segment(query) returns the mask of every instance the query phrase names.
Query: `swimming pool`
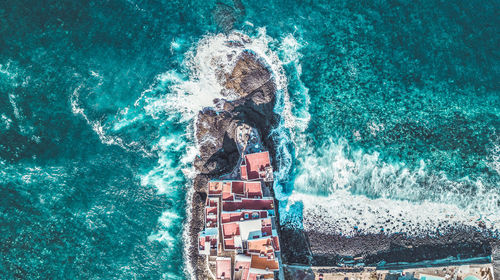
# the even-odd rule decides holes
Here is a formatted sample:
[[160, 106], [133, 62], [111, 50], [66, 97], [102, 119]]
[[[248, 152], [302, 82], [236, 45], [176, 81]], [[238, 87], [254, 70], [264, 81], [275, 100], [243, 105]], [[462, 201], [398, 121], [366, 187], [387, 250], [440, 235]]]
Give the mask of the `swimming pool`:
[[464, 278], [466, 279], [463, 280], [480, 280], [478, 278], [472, 275], [470, 275]]

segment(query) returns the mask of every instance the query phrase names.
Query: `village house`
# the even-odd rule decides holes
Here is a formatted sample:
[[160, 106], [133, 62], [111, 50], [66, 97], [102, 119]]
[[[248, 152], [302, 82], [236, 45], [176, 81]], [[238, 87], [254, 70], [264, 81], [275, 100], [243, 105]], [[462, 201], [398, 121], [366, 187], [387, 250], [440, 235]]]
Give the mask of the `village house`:
[[205, 203], [204, 216], [205, 228], [199, 235], [199, 254], [215, 257], [215, 278], [222, 279], [246, 280], [253, 279], [274, 279], [274, 272], [280, 270], [279, 261], [280, 245], [275, 223], [275, 208], [273, 196], [265, 196], [263, 189], [263, 182], [271, 182], [273, 178], [269, 155], [268, 151], [244, 155], [240, 166], [241, 180], [213, 180], [208, 183], [208, 196]]

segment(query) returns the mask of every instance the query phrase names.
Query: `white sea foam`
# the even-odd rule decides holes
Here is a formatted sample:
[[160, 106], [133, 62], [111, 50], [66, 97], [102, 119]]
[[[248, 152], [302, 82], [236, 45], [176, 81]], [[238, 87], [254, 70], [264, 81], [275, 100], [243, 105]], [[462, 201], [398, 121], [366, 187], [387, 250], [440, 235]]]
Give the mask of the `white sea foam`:
[[[142, 104], [146, 112], [159, 119], [163, 112], [168, 112], [170, 117], [180, 115], [179, 121], [186, 123], [188, 128], [186, 136], [194, 144], [194, 125], [198, 112], [206, 107], [215, 107], [214, 98], [224, 98], [222, 93], [225, 74], [230, 73], [242, 52], [251, 51], [262, 60], [271, 71], [276, 84], [281, 106], [279, 112], [283, 118], [282, 125], [287, 128], [296, 126], [295, 118], [292, 114], [287, 88], [287, 80], [283, 66], [277, 53], [272, 51], [269, 46], [280, 43], [266, 35], [266, 29], [260, 28], [255, 37], [250, 37], [238, 32], [233, 32], [228, 35], [220, 34], [212, 34], [204, 37], [186, 54], [184, 62], [188, 72], [184, 74], [174, 71], [170, 71], [158, 76], [155, 85], [143, 93], [140, 99], [135, 103], [136, 107]], [[189, 223], [191, 219], [190, 207], [193, 189], [187, 188], [186, 198], [188, 207], [188, 220], [185, 224], [184, 233], [186, 273], [194, 277], [190, 259], [187, 259], [190, 240]], [[189, 165], [198, 153], [198, 143], [192, 146], [188, 145], [184, 148], [187, 152], [181, 161], [185, 177], [192, 179], [196, 175], [194, 169]], [[286, 37], [283, 41], [286, 48], [297, 49], [297, 45], [293, 45], [293, 37]], [[298, 63], [299, 56], [292, 55], [286, 59], [291, 63]], [[210, 142], [211, 138], [204, 140]]]
[[487, 158], [488, 160], [487, 165], [492, 169], [497, 172], [498, 175], [500, 175], [500, 137], [495, 138], [497, 139], [492, 140], [492, 146], [488, 150], [489, 153]]
[[19, 69], [17, 69], [12, 61], [9, 60], [7, 63], [1, 64], [0, 65], [0, 75], [4, 77], [9, 80], [12, 84], [13, 86], [17, 86], [18, 85], [17, 81]]
[[[11, 93], [8, 96], [10, 104], [11, 104], [14, 116], [17, 121], [19, 130], [20, 133], [26, 136], [31, 136], [32, 140], [36, 141], [37, 143], [37, 137], [39, 136], [32, 135], [35, 130], [35, 129], [32, 125], [31, 126], [29, 121], [26, 121], [26, 117], [24, 116], [22, 108], [19, 105], [19, 97]], [[8, 120], [7, 123], [10, 127], [10, 123]]]
[[352, 151], [344, 140], [333, 142], [315, 151], [308, 149], [301, 157], [292, 195], [288, 199], [288, 205], [303, 204], [298, 208], [289, 207], [289, 212], [284, 213], [283, 218], [291, 220], [297, 210], [302, 211], [304, 227], [322, 232], [350, 235], [358, 230], [365, 233], [377, 233], [383, 228], [387, 232], [403, 232], [409, 235], [418, 235], [424, 233], [434, 233], [438, 230], [444, 232], [448, 226], [465, 225], [479, 228], [484, 227], [494, 231], [500, 231], [500, 209], [498, 203], [500, 199], [500, 191], [493, 186], [487, 186], [481, 181], [472, 181], [466, 178], [456, 181], [449, 180], [444, 174], [430, 174], [422, 161], [419, 168], [415, 170], [410, 169], [401, 164], [390, 164], [382, 161], [377, 153], [367, 154], [360, 151]]
[[[226, 74], [230, 73], [242, 52], [248, 50], [256, 54], [270, 68], [279, 90], [286, 90], [287, 81], [281, 62], [276, 53], [270, 50], [269, 45], [273, 39], [266, 35], [265, 28], [260, 28], [256, 37], [251, 38], [239, 32], [233, 32], [228, 35], [220, 34], [205, 35], [194, 47], [186, 53], [184, 63], [187, 70], [187, 76], [177, 71], [168, 71], [158, 76], [155, 85], [143, 93], [136, 105], [141, 103], [147, 99], [146, 111], [151, 112], [167, 111], [180, 113], [182, 117], [181, 121], [190, 121], [194, 120], [199, 111], [206, 107], [214, 107], [214, 100], [218, 98], [229, 99], [222, 94], [224, 89], [223, 84]], [[150, 97], [152, 92], [156, 92], [160, 87], [163, 92], [156, 98]], [[288, 108], [284, 111], [289, 114], [290, 109]], [[294, 118], [289, 117], [290, 121]]]
[[8, 130], [11, 126], [12, 122], [13, 121], [9, 118], [4, 114], [3, 113], [0, 117], [1, 120], [5, 129]]
[[19, 108], [17, 104], [16, 96], [13, 94], [8, 94], [9, 101], [11, 104], [15, 118], [19, 120], [23, 120], [24, 118], [22, 114], [21, 115], [21, 111]]
[[100, 121], [96, 120], [91, 120], [86, 114], [84, 108], [80, 104], [80, 90], [84, 87], [81, 85], [75, 89], [70, 97], [70, 101], [71, 107], [73, 114], [82, 116], [88, 124], [98, 136], [100, 140], [103, 144], [110, 145], [117, 145], [125, 150], [129, 151], [133, 148], [134, 150], [141, 151], [145, 155], [152, 156], [151, 152], [135, 141], [127, 142], [115, 135], [108, 134], [106, 130]]
[[[251, 51], [262, 60], [270, 70], [277, 86], [278, 112], [282, 117], [282, 128], [275, 133], [294, 128], [305, 129], [309, 120], [307, 109], [309, 102], [306, 88], [302, 86], [294, 97], [305, 101], [306, 108], [295, 111], [303, 114], [294, 115], [287, 89], [287, 79], [280, 56], [293, 67], [297, 67], [296, 78], [300, 81], [300, 55], [297, 51], [301, 46], [291, 34], [280, 41], [267, 36], [265, 28], [259, 28], [256, 36], [250, 37], [239, 32], [233, 32], [228, 35], [220, 34], [212, 34], [205, 36], [190, 50], [186, 53], [184, 61], [185, 71], [176, 71], [170, 70], [157, 76], [155, 80], [130, 107], [122, 108], [112, 121], [103, 125], [99, 120], [90, 120], [80, 102], [80, 92], [83, 86], [76, 89], [71, 96], [71, 105], [74, 114], [81, 115], [97, 134], [102, 142], [109, 145], [117, 145], [128, 150], [135, 144], [129, 143], [112, 134], [125, 131], [134, 124], [152, 118], [159, 131], [168, 131], [167, 135], [161, 135], [147, 152], [158, 154], [158, 164], [150, 171], [141, 175], [141, 184], [145, 186], [154, 186], [159, 194], [166, 195], [168, 199], [179, 199], [178, 195], [186, 195], [187, 220], [184, 224], [183, 236], [185, 245], [184, 252], [186, 267], [186, 274], [194, 278], [191, 262], [188, 258], [190, 240], [189, 223], [191, 219], [190, 207], [193, 191], [191, 180], [197, 175], [191, 164], [199, 153], [198, 146], [194, 138], [196, 117], [199, 111], [206, 107], [213, 107], [215, 98], [223, 98], [223, 86], [225, 74], [230, 73], [242, 52]], [[168, 247], [175, 246], [174, 226], [180, 222], [181, 216], [178, 209], [167, 209], [158, 221], [159, 229], [151, 234], [148, 240], [161, 242]], [[184, 123], [187, 128], [182, 132], [171, 130], [172, 123]], [[180, 47], [175, 40], [172, 44], [172, 51], [177, 51]], [[102, 81], [101, 74], [91, 71], [92, 76]], [[278, 52], [271, 51], [270, 44], [279, 46]]]
[[[278, 169], [275, 173], [275, 180], [274, 189], [276, 198], [284, 203], [279, 204], [285, 206], [288, 195], [284, 190], [285, 185], [286, 185], [292, 171], [293, 158], [297, 157], [299, 152], [306, 144], [303, 133], [307, 127], [310, 120], [309, 107], [310, 103], [309, 92], [308, 88], [304, 85], [300, 79], [302, 73], [302, 69], [300, 61], [303, 55], [300, 52], [301, 48], [305, 46], [306, 42], [299, 40], [293, 35], [289, 34], [283, 38], [279, 48], [279, 54], [283, 61], [284, 66], [291, 68], [287, 79], [296, 83], [295, 91], [288, 91], [288, 83], [284, 84], [281, 90], [277, 92], [277, 98], [274, 111], [282, 117], [278, 126], [272, 132], [276, 147], [276, 154]], [[293, 155], [291, 148], [296, 151]], [[295, 102], [291, 102], [291, 97]]]
[[[289, 93], [289, 98], [293, 99], [293, 105], [288, 98], [278, 97], [275, 111], [284, 116], [284, 120], [274, 132], [279, 168], [276, 174], [275, 193], [280, 202], [280, 217], [282, 222], [287, 222], [299, 227], [313, 228], [326, 233], [352, 234], [357, 231], [376, 233], [383, 229], [387, 232], [403, 232], [412, 235], [446, 230], [446, 227], [460, 224], [475, 227], [486, 227], [495, 231], [500, 230], [500, 191], [492, 186], [487, 186], [481, 181], [472, 181], [466, 178], [456, 181], [449, 180], [443, 173], [431, 174], [422, 161], [419, 169], [411, 170], [402, 164], [391, 164], [383, 162], [377, 153], [367, 154], [360, 151], [352, 151], [345, 141], [332, 142], [316, 151], [309, 147], [304, 134], [310, 121], [308, 88], [300, 81], [301, 69], [301, 49], [306, 43], [297, 39], [292, 35], [287, 35], [280, 44], [280, 56], [285, 65], [293, 68], [288, 75], [290, 82], [295, 82], [298, 90]], [[282, 190], [292, 172], [292, 161], [296, 159], [295, 175], [292, 194]], [[367, 126], [374, 135], [383, 130], [385, 126], [370, 122]], [[498, 152], [492, 149], [490, 165], [495, 169]], [[351, 74], [355, 75], [356, 71], [353, 67]], [[292, 156], [291, 148], [296, 152]]]

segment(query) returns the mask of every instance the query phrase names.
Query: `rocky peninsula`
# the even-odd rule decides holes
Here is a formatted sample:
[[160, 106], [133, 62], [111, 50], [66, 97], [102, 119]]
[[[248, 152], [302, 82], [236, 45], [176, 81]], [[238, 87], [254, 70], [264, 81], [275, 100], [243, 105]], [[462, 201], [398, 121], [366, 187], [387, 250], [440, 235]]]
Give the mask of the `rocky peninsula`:
[[[270, 153], [274, 170], [279, 170], [279, 166], [275, 166], [275, 144], [270, 136], [280, 117], [274, 112], [276, 85], [270, 70], [255, 54], [249, 51], [242, 51], [232, 71], [220, 77], [224, 88], [222, 92], [227, 98], [214, 100], [214, 107], [207, 107], [198, 113], [195, 136], [200, 152], [194, 163], [197, 173], [193, 181], [192, 216], [190, 227], [191, 234], [189, 256], [197, 279], [209, 279], [205, 257], [198, 254], [197, 245], [197, 233], [203, 229], [204, 204], [207, 197], [207, 182], [212, 179], [230, 173], [237, 164], [240, 156], [236, 142], [235, 130], [238, 125], [245, 123], [256, 129], [262, 137], [262, 144]], [[304, 215], [304, 229], [297, 229], [284, 225], [279, 225], [280, 241], [282, 245], [282, 259], [285, 264], [296, 264], [314, 266], [340, 266], [348, 264], [377, 265], [384, 263], [416, 262], [454, 257], [469, 258], [491, 256], [493, 238], [488, 235], [469, 228], [455, 228], [439, 236], [426, 236], [411, 238], [399, 233], [361, 234], [349, 237], [315, 230], [315, 224], [322, 221], [322, 217], [312, 217]]]
[[270, 72], [257, 56], [250, 52], [244, 51], [238, 59], [231, 73], [221, 78], [224, 82], [224, 88], [228, 91], [222, 91], [229, 99], [214, 100], [214, 106], [202, 110], [198, 115], [195, 135], [199, 147], [200, 155], [195, 160], [194, 164], [197, 174], [193, 182], [194, 193], [192, 199], [192, 221], [190, 225], [191, 241], [189, 255], [197, 279], [209, 279], [206, 269], [205, 257], [198, 255], [197, 244], [197, 233], [203, 229], [203, 212], [205, 200], [207, 196], [207, 182], [212, 179], [231, 172], [237, 164], [240, 155], [237, 148], [235, 130], [239, 124], [245, 123], [257, 129], [259, 134], [263, 136], [262, 143], [270, 153], [274, 155], [272, 139], [268, 137], [271, 130], [276, 124], [278, 117], [273, 111], [275, 100], [276, 85]]

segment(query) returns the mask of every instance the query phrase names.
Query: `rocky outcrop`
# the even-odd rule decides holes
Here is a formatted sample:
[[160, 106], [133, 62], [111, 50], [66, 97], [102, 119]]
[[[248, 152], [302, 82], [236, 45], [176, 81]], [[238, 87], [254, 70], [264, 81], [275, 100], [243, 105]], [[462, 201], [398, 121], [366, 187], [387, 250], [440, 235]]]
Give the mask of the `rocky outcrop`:
[[198, 279], [206, 279], [205, 258], [198, 255], [197, 246], [197, 235], [203, 228], [203, 208], [207, 193], [206, 187], [209, 180], [230, 172], [238, 162], [239, 156], [234, 134], [236, 126], [241, 123], [246, 123], [257, 129], [260, 135], [264, 136], [263, 143], [273, 154], [271, 140], [268, 136], [272, 128], [276, 123], [277, 117], [273, 112], [276, 87], [270, 72], [263, 62], [250, 52], [243, 52], [238, 59], [232, 72], [225, 76], [225, 89], [222, 93], [233, 100], [214, 100], [214, 106], [202, 110], [197, 117], [195, 137], [198, 143], [200, 154], [195, 160], [194, 165], [198, 174], [193, 181], [194, 193], [192, 200], [192, 221], [190, 226], [191, 240], [190, 258], [193, 262], [193, 266]]
[[[257, 129], [262, 138], [262, 143], [271, 154], [272, 162], [276, 162], [275, 155], [275, 147], [270, 135], [278, 120], [278, 116], [274, 112], [276, 86], [270, 71], [262, 61], [251, 52], [243, 52], [238, 59], [232, 72], [222, 77], [225, 89], [222, 93], [228, 99], [214, 100], [214, 106], [201, 110], [197, 117], [195, 137], [198, 143], [200, 154], [195, 160], [194, 165], [198, 174], [193, 182], [194, 192], [192, 200], [192, 221], [190, 225], [191, 238], [190, 255], [198, 279], [208, 279], [206, 268], [205, 258], [198, 255], [197, 244], [197, 235], [203, 228], [203, 208], [207, 193], [206, 187], [209, 180], [231, 172], [238, 161], [239, 157], [234, 135], [235, 129], [240, 123], [245, 123]], [[283, 261], [288, 264], [301, 264], [321, 266], [333, 266], [344, 261], [355, 261], [375, 265], [381, 262], [411, 262], [444, 258], [450, 256], [473, 257], [491, 254], [490, 240], [473, 229], [462, 228], [439, 237], [432, 236], [413, 238], [400, 234], [361, 234], [349, 237], [336, 234], [329, 234], [311, 229], [297, 229], [283, 224], [280, 230], [280, 237]], [[278, 166], [273, 166], [274, 170], [278, 170]], [[303, 222], [307, 225], [307, 216]], [[323, 217], [311, 217], [316, 220]]]
[[355, 257], [357, 262], [375, 266], [382, 263], [408, 263], [442, 259], [453, 257], [463, 259], [489, 256], [491, 252], [490, 240], [478, 232], [471, 229], [461, 228], [442, 236], [429, 236], [409, 237], [403, 234], [361, 234], [349, 237], [336, 234], [330, 235], [313, 231], [306, 231], [313, 257], [311, 264], [315, 266], [329, 266], [342, 263], [348, 261], [354, 261]]
[[237, 62], [232, 72], [226, 76], [225, 86], [226, 88], [235, 92], [241, 97], [246, 97], [250, 95], [253, 102], [258, 105], [271, 102], [271, 100], [274, 96], [275, 86], [274, 82], [271, 78], [271, 72], [257, 59], [253, 59], [256, 57], [249, 52], [244, 52], [241, 58]]
[[226, 75], [224, 86], [226, 90], [222, 93], [228, 96], [236, 94], [236, 99], [232, 101], [222, 100], [213, 101], [217, 106], [206, 108], [198, 114], [195, 134], [199, 147], [200, 155], [195, 162], [196, 169], [202, 174], [214, 177], [219, 176], [233, 168], [238, 158], [234, 135], [235, 129], [239, 122], [244, 122], [258, 129], [261, 135], [267, 135], [277, 119], [273, 112], [276, 87], [270, 71], [264, 65], [253, 53], [243, 52], [237, 62], [232, 72]]

